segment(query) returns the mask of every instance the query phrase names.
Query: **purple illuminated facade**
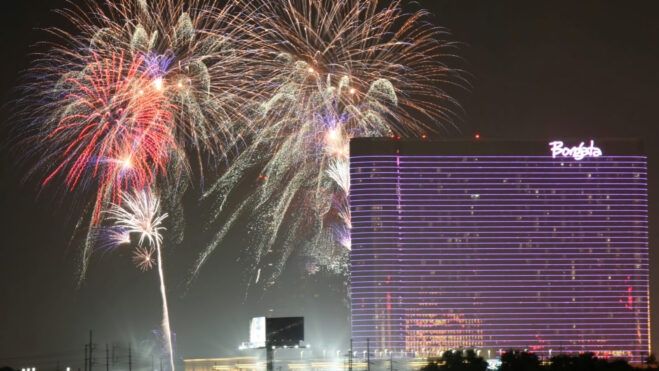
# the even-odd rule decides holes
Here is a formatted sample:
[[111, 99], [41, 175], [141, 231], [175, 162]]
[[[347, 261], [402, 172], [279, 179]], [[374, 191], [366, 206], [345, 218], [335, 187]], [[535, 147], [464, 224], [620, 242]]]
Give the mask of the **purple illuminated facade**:
[[372, 356], [400, 355], [415, 356], [433, 355], [449, 349], [477, 348], [486, 357], [496, 358], [505, 349], [527, 349], [545, 357], [565, 353], [593, 352], [602, 357], [624, 357], [638, 362], [648, 355], [650, 345], [647, 196], [647, 162], [640, 142], [627, 140], [594, 140], [603, 153], [598, 157], [553, 157], [548, 142], [476, 141], [411, 142], [377, 139], [358, 139], [351, 142], [351, 300], [353, 349], [360, 355], [369, 345]]

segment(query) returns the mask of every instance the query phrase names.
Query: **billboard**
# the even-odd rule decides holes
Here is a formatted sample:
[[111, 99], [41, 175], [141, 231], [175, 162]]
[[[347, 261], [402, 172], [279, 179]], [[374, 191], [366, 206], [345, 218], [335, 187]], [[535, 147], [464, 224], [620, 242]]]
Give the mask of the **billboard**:
[[265, 347], [266, 335], [266, 321], [265, 317], [255, 317], [250, 320], [250, 325], [249, 348], [261, 348]]
[[278, 347], [287, 346], [295, 346], [304, 340], [304, 317], [281, 317], [275, 318], [255, 317], [250, 320], [250, 327], [249, 348], [264, 348], [266, 345]]
[[266, 343], [271, 346], [292, 346], [299, 345], [300, 341], [304, 341], [304, 317], [280, 317], [278, 318], [266, 318]]

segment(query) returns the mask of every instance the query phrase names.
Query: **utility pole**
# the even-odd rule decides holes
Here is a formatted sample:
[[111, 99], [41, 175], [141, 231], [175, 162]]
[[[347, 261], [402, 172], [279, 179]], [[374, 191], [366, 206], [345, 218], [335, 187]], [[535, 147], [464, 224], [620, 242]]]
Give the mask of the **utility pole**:
[[88, 364], [88, 344], [85, 344], [84, 347], [84, 352], [85, 356], [84, 361], [84, 371], [89, 371], [87, 370]]
[[390, 354], [390, 371], [393, 371], [393, 349]]
[[351, 337], [350, 342], [349, 359], [349, 371], [352, 371], [353, 361], [353, 341]]
[[266, 342], [266, 370], [269, 371], [275, 371], [273, 370], [274, 358], [274, 346], [271, 342], [267, 341]]
[[128, 357], [129, 371], [132, 371], [132, 357], [131, 350], [131, 346], [129, 343], [128, 352]]
[[92, 340], [92, 330], [90, 330], [89, 333], [89, 356], [88, 363], [89, 361], [88, 371], [92, 371], [93, 363], [93, 350], [94, 348]]
[[158, 370], [162, 371], [163, 371], [163, 370], [162, 355], [160, 358], [160, 369]]
[[111, 356], [112, 360], [112, 366], [115, 366], [117, 362], [117, 356], [115, 350], [118, 349], [118, 344], [113, 344], [112, 347], [112, 352]]
[[106, 371], [109, 371], [109, 348], [107, 342], [106, 345]]
[[367, 338], [367, 371], [371, 371], [370, 368], [371, 365], [370, 360], [370, 338]]

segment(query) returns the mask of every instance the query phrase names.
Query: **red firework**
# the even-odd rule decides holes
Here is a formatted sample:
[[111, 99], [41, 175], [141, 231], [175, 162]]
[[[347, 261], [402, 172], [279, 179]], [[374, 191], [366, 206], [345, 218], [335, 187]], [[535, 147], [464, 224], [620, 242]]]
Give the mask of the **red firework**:
[[93, 216], [93, 224], [98, 222], [103, 201], [119, 202], [120, 191], [132, 187], [144, 189], [151, 185], [159, 171], [164, 172], [171, 148], [175, 146], [172, 123], [172, 108], [162, 90], [161, 79], [146, 67], [141, 56], [134, 57], [128, 64], [123, 55], [117, 56], [113, 53], [111, 58], [100, 59], [96, 54], [78, 78], [66, 78], [67, 92], [63, 95], [61, 120], [45, 135], [48, 142], [57, 152], [55, 168], [44, 181], [43, 186], [59, 173], [64, 173], [67, 188], [72, 191], [81, 183], [88, 184], [93, 180], [98, 182], [96, 201]]

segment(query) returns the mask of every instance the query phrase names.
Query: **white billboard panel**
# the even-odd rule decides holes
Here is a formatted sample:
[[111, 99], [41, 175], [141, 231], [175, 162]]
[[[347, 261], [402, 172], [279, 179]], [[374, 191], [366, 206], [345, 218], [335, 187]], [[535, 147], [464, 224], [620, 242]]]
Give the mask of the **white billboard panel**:
[[255, 317], [250, 320], [250, 336], [249, 338], [250, 348], [261, 348], [265, 347], [266, 337], [266, 321], [265, 317]]

